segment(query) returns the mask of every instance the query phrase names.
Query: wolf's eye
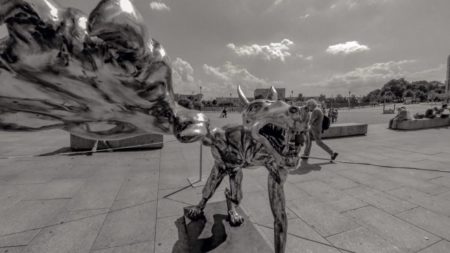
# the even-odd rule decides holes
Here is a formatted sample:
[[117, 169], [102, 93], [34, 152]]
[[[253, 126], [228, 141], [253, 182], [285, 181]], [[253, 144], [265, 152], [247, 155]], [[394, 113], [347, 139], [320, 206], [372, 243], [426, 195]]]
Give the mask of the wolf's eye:
[[290, 107], [289, 110], [290, 113], [293, 114], [298, 113], [299, 109], [296, 107]]
[[260, 103], [257, 103], [250, 105], [248, 109], [247, 108], [248, 112], [255, 112], [259, 110], [262, 106]]

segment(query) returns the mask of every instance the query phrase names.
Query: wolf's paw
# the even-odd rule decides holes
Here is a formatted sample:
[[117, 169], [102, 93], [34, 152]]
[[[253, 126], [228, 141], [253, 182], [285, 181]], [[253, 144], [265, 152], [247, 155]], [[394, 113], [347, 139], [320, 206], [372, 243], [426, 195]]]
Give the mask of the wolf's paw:
[[197, 206], [189, 208], [188, 209], [185, 215], [189, 218], [193, 220], [197, 220], [204, 216], [203, 210]]
[[229, 210], [228, 213], [229, 222], [231, 226], [239, 226], [244, 223], [244, 218], [234, 210]]

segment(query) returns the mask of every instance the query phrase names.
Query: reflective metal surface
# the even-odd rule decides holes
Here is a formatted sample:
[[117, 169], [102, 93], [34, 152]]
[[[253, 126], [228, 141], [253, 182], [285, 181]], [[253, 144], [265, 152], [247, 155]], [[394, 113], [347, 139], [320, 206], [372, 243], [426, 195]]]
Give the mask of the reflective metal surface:
[[0, 129], [14, 131], [31, 131], [58, 128], [86, 138], [101, 139], [116, 139], [135, 136], [146, 132], [167, 134], [172, 132], [180, 141], [187, 142], [199, 140], [207, 133], [208, 119], [201, 113], [181, 108], [174, 102], [171, 73], [166, 54], [160, 43], [151, 39], [139, 13], [130, 0], [102, 0], [89, 16], [76, 9], [61, 7], [52, 0], [0, 0], [0, 23], [7, 26], [9, 37], [0, 41]]
[[298, 155], [303, 144], [307, 130], [309, 118], [307, 109], [303, 107], [292, 106], [282, 101], [277, 100], [277, 91], [272, 87], [266, 99], [260, 99], [250, 102], [238, 86], [238, 93], [245, 106], [242, 116], [244, 121], [242, 125], [231, 125], [213, 129], [205, 138], [203, 143], [211, 147], [212, 152], [215, 162], [210, 175], [203, 189], [202, 199], [197, 206], [190, 208], [186, 215], [193, 220], [201, 217], [207, 202], [213, 195], [225, 176], [229, 176], [230, 188], [225, 190], [227, 202], [229, 221], [231, 225], [237, 226], [244, 222], [242, 216], [235, 210], [242, 198], [242, 180], [243, 176], [242, 169], [252, 166], [265, 166], [269, 171], [268, 184], [269, 198], [274, 219], [274, 231], [275, 253], [285, 253], [287, 229], [287, 219], [285, 207], [284, 184], [288, 173], [288, 169], [295, 168], [299, 159]]

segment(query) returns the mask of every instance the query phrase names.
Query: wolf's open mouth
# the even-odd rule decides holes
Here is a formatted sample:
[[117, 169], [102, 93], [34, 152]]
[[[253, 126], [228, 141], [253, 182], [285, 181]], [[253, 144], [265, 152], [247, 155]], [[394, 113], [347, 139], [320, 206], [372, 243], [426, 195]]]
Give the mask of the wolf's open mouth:
[[297, 156], [297, 154], [299, 151], [300, 142], [296, 142], [296, 133], [291, 133], [291, 131], [282, 127], [269, 123], [263, 126], [259, 131], [259, 134], [266, 138], [270, 143], [275, 150], [281, 155], [287, 157]]

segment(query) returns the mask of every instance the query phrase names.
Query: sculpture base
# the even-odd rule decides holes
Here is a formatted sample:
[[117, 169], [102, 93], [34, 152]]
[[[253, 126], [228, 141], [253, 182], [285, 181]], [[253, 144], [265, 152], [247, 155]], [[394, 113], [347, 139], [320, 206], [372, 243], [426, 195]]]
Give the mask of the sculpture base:
[[[241, 252], [252, 253], [273, 253], [273, 251], [251, 222], [248, 217], [239, 207], [237, 211], [246, 219], [240, 227], [232, 227], [227, 220], [227, 210], [226, 201], [207, 204], [204, 213], [204, 218], [195, 221], [185, 217], [185, 223], [187, 236], [189, 247], [189, 252], [194, 253], [212, 252], [217, 253]], [[187, 213], [187, 208], [185, 208], [183, 213]]]
[[[104, 150], [111, 149], [115, 150], [136, 149], [148, 149], [163, 148], [163, 135], [157, 134], [144, 134], [139, 136], [117, 140], [101, 141], [98, 142], [97, 150]], [[95, 144], [96, 140], [92, 139], [85, 138], [71, 134], [70, 137], [70, 145], [73, 150], [92, 150]]]

